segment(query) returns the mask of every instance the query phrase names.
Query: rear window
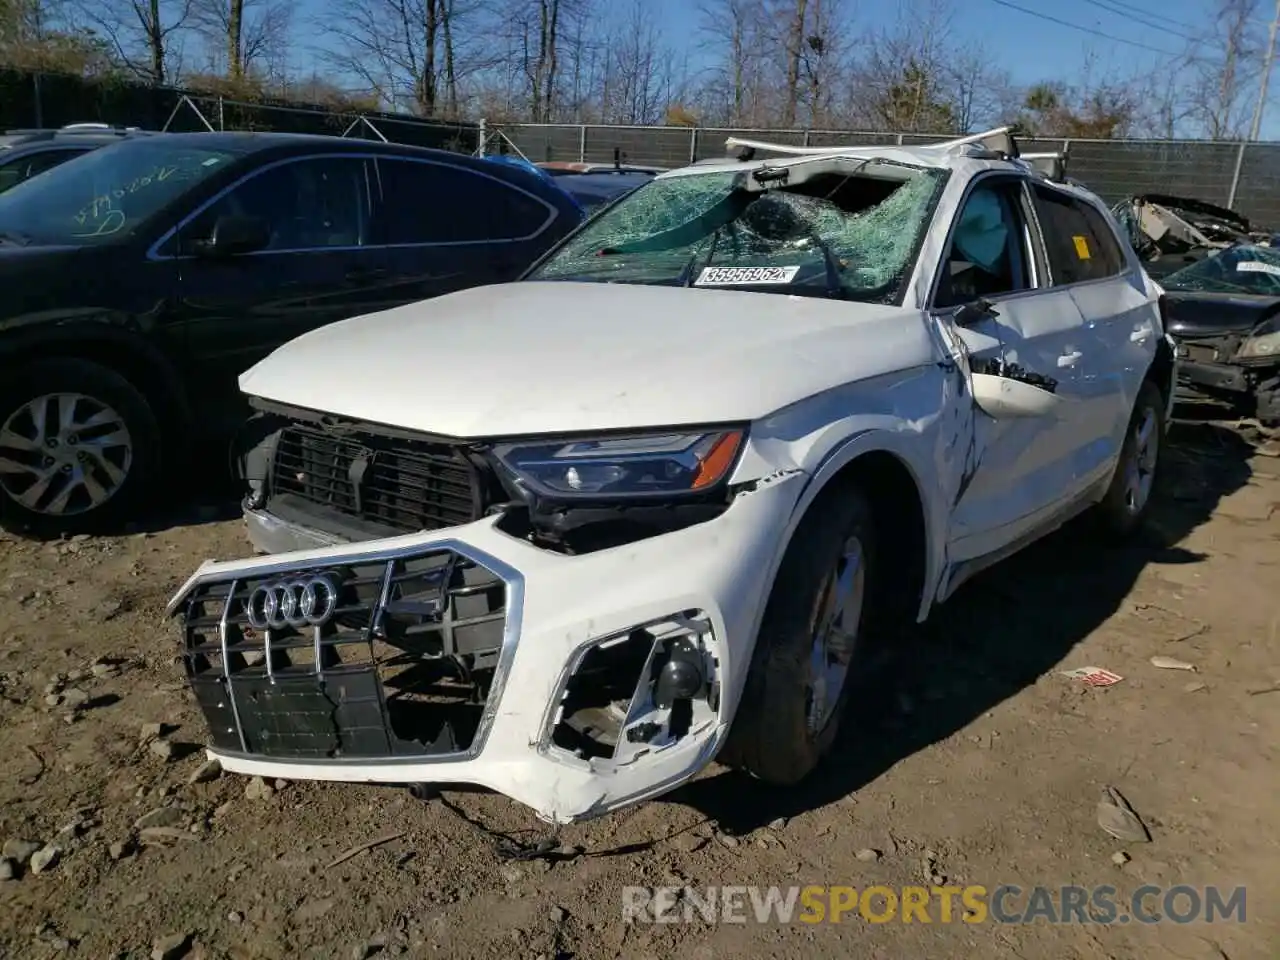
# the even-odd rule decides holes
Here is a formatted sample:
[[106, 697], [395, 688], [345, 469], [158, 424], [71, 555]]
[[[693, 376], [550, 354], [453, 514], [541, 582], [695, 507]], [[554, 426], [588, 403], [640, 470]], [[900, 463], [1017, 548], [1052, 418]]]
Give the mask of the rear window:
[[453, 164], [380, 157], [377, 162], [382, 194], [384, 241], [392, 245], [443, 244], [520, 240], [530, 238], [544, 228], [555, 212], [548, 204], [528, 193], [512, 186], [498, 176], [487, 176]]

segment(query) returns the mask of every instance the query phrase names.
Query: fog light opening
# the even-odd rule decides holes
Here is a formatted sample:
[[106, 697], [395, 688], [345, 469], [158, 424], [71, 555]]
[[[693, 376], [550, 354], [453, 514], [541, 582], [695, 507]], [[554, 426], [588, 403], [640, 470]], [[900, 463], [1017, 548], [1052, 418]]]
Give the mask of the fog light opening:
[[718, 705], [716, 678], [718, 663], [710, 622], [701, 611], [688, 611], [606, 639], [588, 649], [566, 683], [552, 725], [550, 745], [588, 761], [628, 763], [650, 752], [672, 745], [713, 722]]

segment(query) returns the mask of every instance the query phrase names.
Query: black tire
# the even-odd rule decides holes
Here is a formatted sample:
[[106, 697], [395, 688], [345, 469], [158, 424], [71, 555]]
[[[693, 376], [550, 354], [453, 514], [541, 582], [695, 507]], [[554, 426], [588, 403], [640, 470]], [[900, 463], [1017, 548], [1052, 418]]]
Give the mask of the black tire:
[[[1143, 383], [1136, 400], [1126, 432], [1116, 469], [1107, 492], [1095, 509], [1095, 520], [1104, 536], [1119, 539], [1126, 538], [1137, 531], [1147, 515], [1159, 484], [1160, 472], [1159, 468], [1166, 431], [1164, 395], [1149, 379]], [[1140, 504], [1136, 505], [1131, 495], [1129, 480], [1131, 467], [1139, 454], [1138, 430], [1149, 417], [1152, 425], [1154, 452], [1149, 460], [1150, 484], [1149, 491]]]
[[[843, 484], [822, 492], [799, 523], [782, 561], [763, 616], [743, 694], [725, 744], [717, 759], [723, 764], [746, 771], [766, 782], [786, 786], [804, 779], [819, 765], [835, 741], [850, 692], [859, 684], [861, 669], [868, 661], [874, 639], [871, 605], [875, 596], [876, 546], [870, 505], [857, 487]], [[863, 600], [850, 669], [828, 721], [815, 732], [809, 718], [811, 684], [809, 663], [813, 645], [810, 623], [824, 593], [827, 579], [840, 562], [846, 545], [855, 536], [862, 546]]]
[[[75, 394], [88, 399], [77, 406], [77, 412], [94, 410], [93, 404], [112, 410], [127, 431], [129, 442], [106, 449], [103, 455], [117, 471], [124, 465], [123, 476], [107, 498], [92, 506], [87, 487], [76, 491], [63, 512], [49, 511], [49, 493], [34, 509], [16, 499], [31, 490], [25, 475], [11, 470], [0, 476], [0, 525], [15, 532], [42, 537], [104, 531], [131, 517], [145, 496], [161, 464], [161, 433], [156, 416], [144, 395], [119, 373], [100, 364], [82, 359], [60, 358], [28, 363], [6, 374], [0, 390], [0, 432], [11, 422], [21, 430], [33, 421], [20, 411], [29, 403], [46, 394]], [[94, 465], [102, 460], [82, 459], [86, 472], [92, 468], [100, 489], [110, 477]], [[0, 458], [13, 459], [14, 448], [5, 449], [5, 437], [0, 433]], [[24, 464], [36, 453], [22, 450]], [[94, 437], [93, 428], [86, 427], [86, 437]]]

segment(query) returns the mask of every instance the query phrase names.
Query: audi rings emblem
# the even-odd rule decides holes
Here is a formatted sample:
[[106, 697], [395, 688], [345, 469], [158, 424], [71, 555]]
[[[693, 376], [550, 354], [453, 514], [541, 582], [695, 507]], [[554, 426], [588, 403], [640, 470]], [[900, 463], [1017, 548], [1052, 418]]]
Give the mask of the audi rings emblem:
[[333, 617], [339, 602], [339, 584], [331, 577], [324, 574], [290, 580], [282, 580], [258, 586], [250, 595], [246, 613], [249, 625], [260, 630], [289, 627], [298, 628], [323, 625]]

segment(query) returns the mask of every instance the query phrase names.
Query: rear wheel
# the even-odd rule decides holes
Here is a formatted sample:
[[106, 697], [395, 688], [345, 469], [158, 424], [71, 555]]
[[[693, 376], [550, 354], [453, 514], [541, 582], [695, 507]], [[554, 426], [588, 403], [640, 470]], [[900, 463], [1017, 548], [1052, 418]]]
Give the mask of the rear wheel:
[[1097, 515], [1107, 533], [1121, 537], [1129, 535], [1141, 525], [1148, 511], [1157, 485], [1159, 464], [1165, 432], [1164, 397], [1151, 381], [1144, 381], [1136, 400], [1111, 485], [1097, 508]]
[[0, 521], [9, 528], [42, 536], [97, 530], [125, 518], [137, 505], [158, 464], [159, 428], [154, 414], [144, 396], [117, 372], [98, 364], [80, 359], [57, 359], [34, 362], [20, 371], [0, 390]]
[[820, 496], [800, 523], [787, 550], [764, 613], [742, 699], [719, 760], [775, 784], [792, 784], [804, 778], [817, 767], [835, 740], [850, 693], [859, 678], [869, 650], [864, 628], [868, 622], [869, 586], [875, 555], [875, 541], [870, 509], [864, 496], [856, 489], [845, 485]]

